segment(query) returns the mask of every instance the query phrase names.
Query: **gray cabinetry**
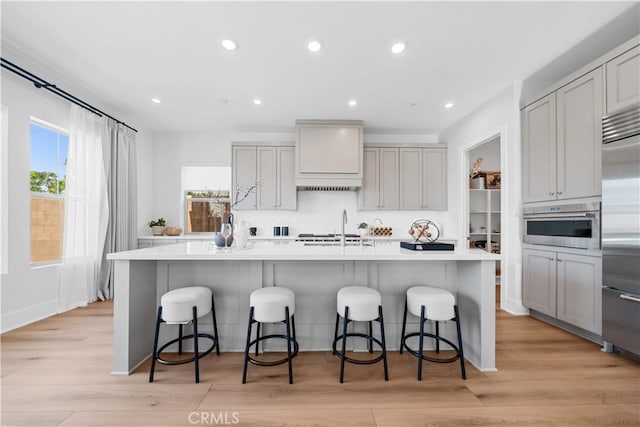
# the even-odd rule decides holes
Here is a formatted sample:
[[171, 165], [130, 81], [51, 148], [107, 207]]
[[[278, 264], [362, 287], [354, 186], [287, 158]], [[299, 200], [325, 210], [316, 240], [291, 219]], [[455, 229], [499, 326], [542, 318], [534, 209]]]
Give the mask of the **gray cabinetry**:
[[607, 115], [611, 113], [629, 106], [636, 103], [640, 102], [640, 46], [636, 46], [610, 61], [606, 63]]
[[358, 206], [359, 210], [399, 210], [399, 149], [388, 147], [373, 147], [364, 149], [363, 178], [363, 185], [358, 194]]
[[554, 317], [556, 316], [556, 289], [557, 285], [555, 252], [529, 249], [523, 249], [523, 304], [532, 309], [547, 315]]
[[400, 168], [400, 197], [399, 202], [401, 210], [446, 210], [446, 162], [446, 148], [411, 148], [399, 148]]
[[524, 305], [534, 310], [596, 334], [601, 334], [601, 300], [602, 268], [601, 257], [561, 252], [524, 248], [523, 253], [523, 301]]
[[525, 203], [595, 196], [601, 195], [601, 120], [603, 113], [603, 89], [602, 68], [597, 68], [524, 108], [522, 116], [523, 142], [523, 199]]
[[[250, 185], [256, 181], [256, 146], [232, 146], [232, 190], [231, 188], [232, 203], [236, 203], [236, 190], [241, 186], [245, 186]], [[256, 192], [252, 191], [247, 198], [236, 204], [233, 209], [236, 210], [247, 210], [256, 209], [257, 201]]]
[[[294, 145], [233, 145], [233, 160], [232, 167], [234, 180], [233, 185], [234, 190], [238, 184], [254, 182], [257, 177], [263, 183], [246, 200], [234, 206], [234, 210], [245, 210], [249, 209], [268, 210], [286, 209], [295, 210], [297, 205], [296, 191], [294, 175], [295, 171]], [[251, 202], [245, 203], [248, 199]]]

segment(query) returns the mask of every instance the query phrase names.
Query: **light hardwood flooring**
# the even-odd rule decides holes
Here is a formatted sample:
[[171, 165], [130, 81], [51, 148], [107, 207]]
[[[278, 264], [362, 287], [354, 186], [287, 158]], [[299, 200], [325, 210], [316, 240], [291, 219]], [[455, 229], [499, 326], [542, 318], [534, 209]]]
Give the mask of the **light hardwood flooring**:
[[363, 366], [347, 364], [344, 385], [338, 382], [339, 361], [328, 352], [303, 352], [294, 361], [294, 385], [287, 384], [287, 367], [249, 367], [248, 384], [241, 384], [242, 357], [240, 353], [211, 354], [201, 362], [201, 384], [193, 384], [192, 364], [157, 368], [155, 383], [148, 384], [148, 361], [129, 377], [109, 376], [111, 364], [112, 302], [99, 302], [1, 335], [2, 426], [191, 426], [224, 425], [257, 426], [575, 426], [640, 426], [640, 364], [617, 355], [602, 353], [597, 345], [532, 318], [513, 316], [498, 310], [496, 356], [498, 372], [482, 373], [467, 362], [467, 381], [460, 379], [459, 364], [425, 364], [423, 382], [416, 381], [416, 358], [392, 351], [389, 356], [389, 383], [383, 380], [381, 364]]

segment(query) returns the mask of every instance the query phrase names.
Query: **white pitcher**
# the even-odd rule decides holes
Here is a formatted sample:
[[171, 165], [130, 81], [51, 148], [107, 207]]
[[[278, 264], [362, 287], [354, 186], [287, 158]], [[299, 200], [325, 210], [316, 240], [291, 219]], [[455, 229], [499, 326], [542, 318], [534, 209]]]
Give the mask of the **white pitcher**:
[[237, 246], [242, 247], [246, 247], [250, 235], [249, 224], [247, 221], [242, 220], [236, 221], [234, 235], [236, 242]]

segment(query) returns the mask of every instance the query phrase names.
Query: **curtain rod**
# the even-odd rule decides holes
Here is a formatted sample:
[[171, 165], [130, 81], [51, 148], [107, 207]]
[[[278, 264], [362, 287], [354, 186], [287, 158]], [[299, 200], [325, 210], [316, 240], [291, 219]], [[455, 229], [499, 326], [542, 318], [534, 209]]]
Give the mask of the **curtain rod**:
[[99, 116], [105, 116], [130, 129], [135, 132], [139, 131], [109, 115], [87, 103], [41, 78], [14, 64], [4, 58], [0, 57], [1, 65], [4, 68], [32, 82], [36, 88], [43, 88]]

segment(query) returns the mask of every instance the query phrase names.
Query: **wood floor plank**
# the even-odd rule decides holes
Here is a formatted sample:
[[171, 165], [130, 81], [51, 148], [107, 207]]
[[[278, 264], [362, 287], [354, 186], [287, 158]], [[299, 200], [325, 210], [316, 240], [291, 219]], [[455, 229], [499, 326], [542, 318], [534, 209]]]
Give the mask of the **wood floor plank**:
[[55, 427], [59, 425], [73, 413], [71, 412], [11, 412], [3, 410], [0, 419], [0, 424], [4, 427]]

